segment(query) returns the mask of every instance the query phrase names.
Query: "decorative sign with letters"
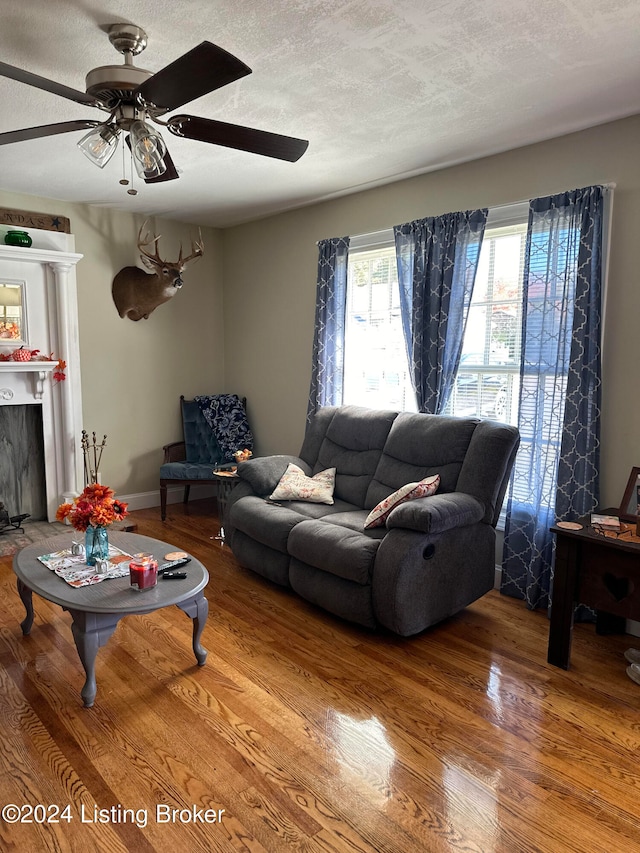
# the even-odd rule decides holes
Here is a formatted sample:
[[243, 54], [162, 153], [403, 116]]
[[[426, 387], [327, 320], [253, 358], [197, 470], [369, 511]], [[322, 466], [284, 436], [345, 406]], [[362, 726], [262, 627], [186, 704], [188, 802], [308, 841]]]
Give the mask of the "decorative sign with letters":
[[70, 234], [70, 221], [67, 217], [29, 211], [13, 210], [0, 207], [0, 225], [7, 225], [16, 228], [34, 228]]

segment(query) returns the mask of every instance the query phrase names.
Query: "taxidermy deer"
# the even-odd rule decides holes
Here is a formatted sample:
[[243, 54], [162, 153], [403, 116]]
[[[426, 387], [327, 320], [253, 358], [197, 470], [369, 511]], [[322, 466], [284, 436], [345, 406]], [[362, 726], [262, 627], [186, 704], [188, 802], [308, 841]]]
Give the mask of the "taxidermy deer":
[[[141, 238], [146, 222], [141, 226], [138, 236], [137, 245], [142, 262], [151, 271], [151, 275], [134, 266], [129, 266], [120, 270], [113, 279], [112, 288], [112, 296], [120, 317], [136, 321], [147, 318], [157, 307], [171, 299], [183, 284], [181, 275], [188, 263], [203, 256], [204, 250], [201, 231], [197, 242], [192, 241], [191, 254], [183, 259], [181, 246], [177, 262], [164, 261], [159, 257], [158, 246], [160, 236]], [[144, 249], [153, 243], [155, 248], [154, 255]]]

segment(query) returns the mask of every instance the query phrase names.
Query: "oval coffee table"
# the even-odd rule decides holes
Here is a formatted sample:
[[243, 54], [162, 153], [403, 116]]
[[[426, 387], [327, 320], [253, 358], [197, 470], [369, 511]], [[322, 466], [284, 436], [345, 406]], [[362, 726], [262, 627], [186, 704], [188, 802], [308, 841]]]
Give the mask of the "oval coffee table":
[[[128, 615], [145, 614], [170, 605], [176, 605], [193, 620], [193, 649], [198, 665], [204, 665], [208, 653], [199, 642], [208, 614], [208, 602], [203, 593], [209, 578], [206, 568], [194, 557], [184, 568], [188, 575], [186, 579], [165, 581], [159, 577], [156, 587], [141, 591], [132, 588], [128, 577], [107, 579], [97, 584], [76, 588], [71, 586], [38, 560], [39, 556], [70, 548], [72, 540], [78, 536], [70, 531], [23, 548], [14, 557], [13, 566], [17, 579], [18, 591], [26, 610], [26, 619], [20, 624], [24, 635], [29, 635], [34, 619], [32, 596], [33, 592], [67, 610], [72, 616], [72, 631], [77, 650], [86, 674], [86, 680], [81, 692], [85, 707], [92, 707], [96, 695], [95, 662], [98, 649], [107, 643], [121, 618]], [[144, 552], [153, 554], [161, 565], [165, 561], [165, 554], [177, 549], [162, 541], [134, 533], [109, 531], [109, 542], [128, 554]]]

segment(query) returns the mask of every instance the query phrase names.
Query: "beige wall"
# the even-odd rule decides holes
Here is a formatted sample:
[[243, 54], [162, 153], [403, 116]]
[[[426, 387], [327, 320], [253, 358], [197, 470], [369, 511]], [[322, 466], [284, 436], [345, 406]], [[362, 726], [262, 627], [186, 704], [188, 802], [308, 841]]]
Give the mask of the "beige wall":
[[508, 203], [596, 183], [615, 182], [610, 271], [604, 352], [602, 444], [602, 501], [618, 505], [631, 467], [640, 464], [640, 402], [633, 371], [640, 334], [640, 279], [637, 262], [640, 227], [640, 115], [567, 136], [225, 230], [224, 257], [226, 385], [247, 397], [259, 452], [296, 452], [302, 440], [310, 375], [318, 239], [371, 232], [420, 217], [464, 209]]
[[[111, 281], [118, 270], [127, 265], [140, 265], [135, 243], [143, 218], [120, 212], [22, 195], [0, 192], [0, 207], [58, 214], [69, 217], [77, 252], [85, 255], [76, 268], [77, 279], [84, 429], [108, 440], [101, 467], [101, 480], [114, 488], [120, 496], [151, 492], [158, 495], [158, 472], [162, 459], [162, 445], [183, 437], [178, 405], [180, 396], [224, 391], [223, 298], [221, 279], [221, 234], [214, 229], [203, 229], [205, 256], [185, 269], [185, 284], [172, 300], [156, 309], [147, 320], [136, 322], [120, 318], [111, 297]], [[159, 246], [161, 257], [177, 258], [181, 240], [188, 251], [191, 236], [197, 237], [197, 229], [178, 222], [150, 219], [149, 226], [162, 236]]]
[[[139, 324], [119, 318], [111, 298], [111, 279], [121, 267], [138, 262], [135, 241], [141, 218], [100, 208], [0, 192], [0, 206], [62, 214], [70, 218], [77, 251], [85, 255], [77, 268], [84, 427], [108, 436], [101, 477], [122, 495], [157, 493], [162, 444], [181, 438], [178, 396], [227, 391], [246, 396], [259, 453], [298, 451], [303, 435], [309, 384], [314, 315], [318, 239], [367, 233], [420, 217], [476, 207], [503, 204], [595, 183], [616, 182], [604, 351], [602, 450], [602, 498], [605, 503], [618, 504], [631, 466], [640, 464], [640, 402], [632, 369], [636, 355], [640, 314], [640, 285], [636, 262], [640, 225], [639, 116], [542, 143], [222, 231], [203, 229], [206, 257], [187, 269], [183, 291]], [[187, 245], [194, 230], [181, 223], [157, 220], [155, 226], [162, 235], [161, 253], [175, 255], [180, 241]]]

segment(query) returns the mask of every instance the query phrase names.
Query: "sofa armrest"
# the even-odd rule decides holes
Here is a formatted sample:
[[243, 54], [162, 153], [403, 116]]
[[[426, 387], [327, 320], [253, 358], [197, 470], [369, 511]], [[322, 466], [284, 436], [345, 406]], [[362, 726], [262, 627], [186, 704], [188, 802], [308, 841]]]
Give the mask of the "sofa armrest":
[[174, 442], [163, 446], [164, 456], [164, 463], [177, 462], [186, 461], [186, 448], [184, 440], [179, 442]]
[[456, 527], [462, 527], [480, 522], [483, 518], [485, 513], [485, 508], [483, 504], [471, 495], [459, 492], [435, 495], [405, 502], [394, 508], [387, 518], [386, 523], [387, 528], [404, 528], [426, 533], [437, 534]]
[[274, 490], [282, 476], [285, 472], [289, 463], [295, 464], [302, 469], [307, 476], [311, 476], [312, 471], [310, 466], [299, 457], [286, 455], [275, 455], [264, 457], [255, 457], [239, 464], [237, 471], [239, 478], [250, 485], [256, 495], [268, 495]]

